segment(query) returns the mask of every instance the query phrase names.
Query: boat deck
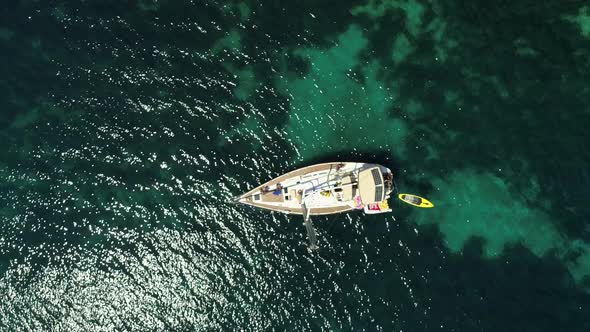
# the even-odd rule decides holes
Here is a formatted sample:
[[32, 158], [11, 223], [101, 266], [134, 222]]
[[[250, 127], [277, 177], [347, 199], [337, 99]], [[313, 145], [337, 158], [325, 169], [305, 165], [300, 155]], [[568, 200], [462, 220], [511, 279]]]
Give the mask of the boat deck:
[[282, 191], [280, 195], [276, 195], [272, 192], [261, 193], [261, 201], [264, 202], [284, 202], [284, 193], [283, 195]]
[[[313, 176], [305, 176], [311, 174], [317, 174], [319, 172], [326, 171], [326, 176], [331, 170], [335, 170], [338, 165], [343, 163], [325, 163], [310, 166], [298, 169], [273, 179], [249, 191], [240, 197], [247, 198], [246, 204], [279, 212], [297, 214], [303, 214], [303, 209], [299, 206], [301, 198], [292, 187], [287, 196], [282, 190], [280, 195], [273, 194], [272, 189], [276, 188], [277, 184], [287, 182], [294, 179], [299, 179], [299, 182], [304, 183]], [[314, 207], [310, 209], [312, 215], [330, 214], [348, 211], [354, 209], [348, 206], [320, 207]], [[291, 206], [280, 205], [280, 203], [284, 203], [286, 195], [289, 199], [294, 201]], [[260, 194], [260, 200], [254, 202], [253, 197]], [[271, 192], [262, 192], [265, 187], [271, 188]]]
[[[240, 202], [249, 205], [275, 211], [292, 214], [303, 214], [301, 203], [302, 197], [305, 197], [306, 205], [311, 215], [320, 215], [344, 212], [356, 209], [358, 205], [354, 196], [359, 195], [358, 180], [358, 175], [360, 171], [372, 168], [379, 167], [384, 171], [389, 171], [386, 167], [374, 164], [350, 162], [334, 162], [313, 165], [295, 170], [280, 176], [254, 188], [239, 197]], [[280, 195], [273, 194], [280, 182]], [[373, 178], [369, 176], [372, 183]]]

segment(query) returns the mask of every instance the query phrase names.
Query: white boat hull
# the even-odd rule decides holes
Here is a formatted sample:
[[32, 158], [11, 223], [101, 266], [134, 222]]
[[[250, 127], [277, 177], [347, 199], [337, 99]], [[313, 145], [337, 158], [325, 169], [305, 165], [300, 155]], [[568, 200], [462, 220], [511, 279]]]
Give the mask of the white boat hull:
[[378, 164], [349, 162], [333, 162], [313, 165], [298, 169], [271, 180], [251, 190], [237, 198], [238, 202], [256, 207], [289, 214], [303, 214], [303, 201], [309, 210], [310, 215], [322, 215], [338, 213], [359, 209], [363, 209], [366, 204], [375, 203], [377, 199], [386, 200], [392, 189], [392, 172], [387, 168]]

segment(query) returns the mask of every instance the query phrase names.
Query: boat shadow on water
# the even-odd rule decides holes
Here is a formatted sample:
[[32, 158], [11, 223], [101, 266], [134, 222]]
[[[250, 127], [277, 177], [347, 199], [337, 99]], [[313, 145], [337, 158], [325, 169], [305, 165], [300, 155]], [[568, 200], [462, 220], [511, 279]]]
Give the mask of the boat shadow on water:
[[391, 152], [385, 150], [363, 151], [346, 150], [325, 154], [293, 165], [293, 169], [295, 169], [310, 165], [322, 163], [340, 161], [373, 163], [382, 165], [392, 170], [395, 183], [406, 188], [410, 188], [414, 191], [426, 196], [434, 190], [433, 184], [422, 178], [418, 178], [410, 173], [406, 174], [403, 170], [415, 168], [403, 162]]

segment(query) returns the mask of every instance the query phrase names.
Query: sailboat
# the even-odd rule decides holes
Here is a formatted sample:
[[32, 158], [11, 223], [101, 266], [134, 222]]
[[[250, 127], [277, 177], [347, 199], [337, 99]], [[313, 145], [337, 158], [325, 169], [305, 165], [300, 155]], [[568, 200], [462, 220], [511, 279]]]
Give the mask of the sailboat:
[[370, 214], [391, 212], [387, 202], [393, 189], [393, 172], [388, 168], [379, 164], [356, 162], [330, 162], [300, 168], [275, 178], [235, 198], [236, 202], [260, 208], [289, 214], [302, 215], [310, 242], [309, 248], [313, 250], [318, 248], [317, 243], [317, 238], [310, 216], [340, 213], [358, 209]]

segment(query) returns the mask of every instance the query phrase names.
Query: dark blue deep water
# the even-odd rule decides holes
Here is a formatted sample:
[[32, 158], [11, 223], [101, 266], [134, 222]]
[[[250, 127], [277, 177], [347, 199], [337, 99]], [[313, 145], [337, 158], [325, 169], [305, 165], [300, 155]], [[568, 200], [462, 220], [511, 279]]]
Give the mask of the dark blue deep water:
[[[305, 1], [195, 0], [63, 1], [17, 0], [2, 4], [0, 18], [0, 331], [590, 331], [590, 147], [590, 4], [586, 1], [473, 1], [411, 0]], [[285, 172], [314, 163], [339, 160], [377, 162], [393, 169], [400, 190], [428, 197], [437, 207], [421, 210], [391, 199], [392, 214], [366, 216], [359, 212], [315, 218], [321, 250], [309, 253], [301, 218], [227, 204], [228, 199]]]

